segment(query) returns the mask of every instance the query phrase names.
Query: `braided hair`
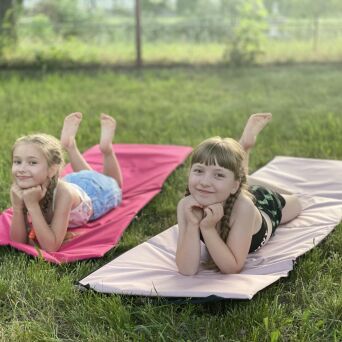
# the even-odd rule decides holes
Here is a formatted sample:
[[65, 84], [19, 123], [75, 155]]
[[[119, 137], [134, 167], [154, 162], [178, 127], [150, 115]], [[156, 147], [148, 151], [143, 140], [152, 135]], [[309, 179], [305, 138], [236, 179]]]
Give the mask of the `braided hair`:
[[[50, 135], [46, 134], [31, 134], [18, 138], [14, 144], [12, 148], [12, 159], [13, 157], [13, 153], [16, 147], [22, 144], [32, 144], [38, 147], [43, 154], [46, 159], [49, 168], [54, 165], [58, 166], [55, 174], [49, 180], [46, 193], [43, 199], [39, 203], [44, 217], [48, 223], [48, 215], [52, 210], [53, 194], [58, 182], [58, 179], [60, 171], [64, 165], [64, 161], [63, 150], [60, 141], [54, 137]], [[27, 210], [25, 207], [24, 211], [26, 219], [27, 214]]]
[[[235, 203], [242, 192], [252, 198], [252, 196], [247, 189], [247, 175], [243, 160], [246, 158], [246, 154], [241, 145], [236, 140], [229, 138], [213, 137], [204, 141], [195, 148], [192, 154], [191, 161], [191, 166], [196, 163], [207, 165], [218, 165], [233, 172], [235, 180], [239, 180], [239, 187], [236, 192], [228, 197], [224, 204], [224, 214], [218, 228], [218, 232], [223, 241], [226, 242], [231, 228], [230, 223], [231, 214]], [[217, 268], [210, 256], [209, 260], [204, 264], [208, 268]], [[185, 196], [191, 195], [188, 187], [186, 190]]]

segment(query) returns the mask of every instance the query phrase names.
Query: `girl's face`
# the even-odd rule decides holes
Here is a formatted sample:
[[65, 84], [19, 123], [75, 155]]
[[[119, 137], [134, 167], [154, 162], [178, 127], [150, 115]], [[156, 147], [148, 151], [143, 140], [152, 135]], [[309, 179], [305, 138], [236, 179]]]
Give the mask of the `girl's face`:
[[38, 147], [33, 144], [20, 144], [13, 150], [12, 176], [14, 181], [20, 188], [25, 189], [33, 187], [39, 185], [47, 184], [49, 177], [52, 177], [51, 172], [52, 172], [48, 165], [47, 161], [42, 151]]
[[237, 191], [239, 187], [239, 181], [235, 180], [233, 172], [218, 165], [207, 165], [199, 163], [194, 163], [191, 168], [189, 176], [188, 185], [190, 193], [198, 203], [204, 206], [208, 206], [213, 204], [225, 202], [229, 196]]

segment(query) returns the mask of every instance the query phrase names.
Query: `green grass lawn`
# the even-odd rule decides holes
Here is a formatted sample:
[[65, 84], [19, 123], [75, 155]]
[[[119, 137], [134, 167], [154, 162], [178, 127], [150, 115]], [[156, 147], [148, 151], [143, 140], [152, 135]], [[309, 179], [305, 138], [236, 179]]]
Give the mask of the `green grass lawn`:
[[[66, 67], [74, 65], [134, 65], [136, 56], [133, 36], [131, 42], [123, 41], [87, 42], [74, 38], [66, 40], [56, 37], [46, 41], [30, 39], [21, 39], [16, 47], [4, 49], [3, 54], [0, 58], [0, 66], [12, 66], [16, 67], [29, 66], [37, 66], [43, 68], [50, 67]], [[156, 41], [151, 42], [142, 41], [142, 57], [144, 65], [177, 65], [181, 64], [212, 65], [229, 62], [228, 42], [202, 42], [198, 43], [183, 41]], [[262, 47], [262, 53], [257, 57], [255, 62], [260, 65], [301, 63], [306, 62], [342, 62], [342, 38], [338, 36], [333, 38], [322, 38], [318, 41], [316, 50], [314, 49], [312, 39], [288, 39], [278, 40], [266, 39]]]
[[[234, 70], [221, 67], [126, 70], [111, 70], [60, 72], [0, 72], [1, 171], [0, 184], [0, 210], [10, 207], [9, 195], [11, 146], [19, 135], [40, 131], [58, 136], [66, 113], [82, 110], [84, 119], [79, 132], [79, 146], [83, 150], [98, 142], [99, 131], [98, 114], [103, 111], [115, 116], [118, 123], [116, 141], [120, 143], [135, 143], [195, 145], [205, 138], [214, 135], [238, 137], [250, 112], [269, 111], [273, 113], [273, 121], [263, 132], [251, 157], [251, 171], [258, 169], [277, 155], [282, 155], [342, 160], [342, 68], [337, 65], [308, 65], [302, 66], [263, 67]], [[126, 340], [185, 341], [339, 341], [342, 337], [341, 249], [342, 239], [341, 225], [318, 247], [299, 259], [294, 271], [290, 275], [257, 294], [252, 301], [223, 301], [215, 303], [171, 305], [165, 300], [79, 292], [72, 284], [120, 254], [176, 223], [176, 206], [186, 186], [187, 164], [174, 172], [167, 181], [162, 192], [139, 214], [139, 218], [130, 225], [119, 244], [101, 259], [58, 266], [34, 259], [7, 247], [0, 247], [0, 341], [122, 341]]]

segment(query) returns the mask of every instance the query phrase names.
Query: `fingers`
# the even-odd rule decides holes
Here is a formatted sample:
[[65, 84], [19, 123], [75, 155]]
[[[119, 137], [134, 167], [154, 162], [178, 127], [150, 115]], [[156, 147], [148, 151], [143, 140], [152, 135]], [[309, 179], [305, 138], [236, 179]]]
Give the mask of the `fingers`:
[[16, 183], [12, 183], [11, 188], [11, 190], [16, 191], [22, 191], [22, 190]]
[[190, 196], [187, 197], [188, 201], [189, 204], [193, 206], [197, 206], [198, 207], [203, 208], [203, 205], [202, 205], [198, 202], [197, 201], [194, 197], [190, 195]]
[[12, 194], [19, 198], [22, 198], [23, 194], [23, 190], [16, 184], [12, 184], [11, 189], [11, 194]]
[[33, 187], [22, 189], [23, 192], [27, 194], [28, 193], [30, 193], [40, 191], [40, 192], [42, 191], [42, 187], [40, 186], [35, 186]]
[[205, 216], [212, 215], [214, 214], [214, 212], [212, 208], [211, 207], [207, 207], [203, 209], [205, 214]]
[[44, 197], [46, 193], [46, 189], [44, 190], [42, 186], [38, 185], [30, 188], [24, 189], [22, 190], [23, 196], [25, 203], [28, 201], [29, 202], [38, 202]]
[[223, 216], [223, 208], [222, 204], [218, 203], [219, 204], [214, 204], [204, 208], [203, 210], [204, 212], [204, 217], [202, 223], [204, 226], [213, 227], [215, 227], [216, 223], [220, 221], [220, 220]]
[[203, 209], [203, 205], [202, 205], [199, 203], [190, 195], [191, 196], [187, 196], [185, 202], [185, 207], [190, 210], [192, 210], [194, 208], [198, 208]]
[[215, 216], [221, 216], [222, 218], [223, 214], [223, 205], [221, 203], [218, 203], [211, 205], [205, 208], [211, 210], [207, 213], [210, 213]]
[[42, 198], [45, 197], [47, 191], [47, 187], [43, 185], [41, 186], [42, 194]]

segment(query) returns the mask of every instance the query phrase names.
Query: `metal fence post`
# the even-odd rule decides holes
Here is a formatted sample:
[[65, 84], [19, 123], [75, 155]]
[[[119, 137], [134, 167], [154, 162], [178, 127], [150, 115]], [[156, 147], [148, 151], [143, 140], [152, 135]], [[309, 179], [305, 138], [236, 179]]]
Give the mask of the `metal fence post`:
[[141, 45], [141, 11], [140, 0], [135, 0], [135, 28], [136, 36], [135, 34], [136, 42], [136, 66], [141, 68], [142, 64]]

